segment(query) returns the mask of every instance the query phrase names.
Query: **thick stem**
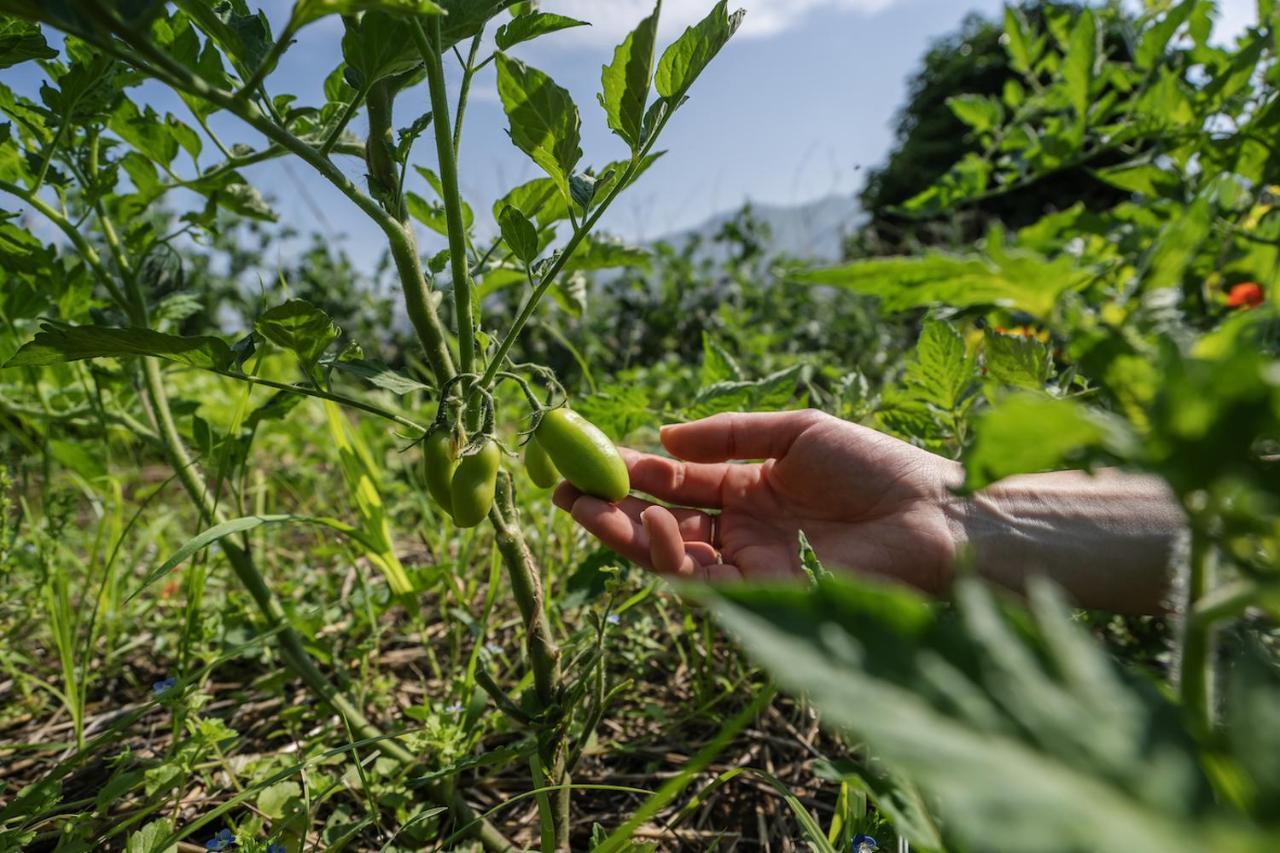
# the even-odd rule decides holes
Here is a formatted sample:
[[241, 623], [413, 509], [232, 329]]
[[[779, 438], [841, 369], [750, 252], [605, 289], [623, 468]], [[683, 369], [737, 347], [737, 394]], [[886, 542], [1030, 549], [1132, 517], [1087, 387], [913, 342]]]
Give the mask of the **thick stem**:
[[534, 676], [534, 686], [544, 715], [538, 739], [541, 767], [548, 777], [547, 783], [557, 787], [552, 797], [552, 815], [558, 849], [567, 849], [569, 833], [570, 780], [566, 771], [567, 729], [559, 704], [561, 699], [561, 651], [552, 634], [545, 610], [541, 577], [524, 540], [519, 524], [510, 475], [503, 471], [499, 475], [494, 506], [490, 513], [496, 544], [507, 566], [515, 599], [524, 623], [528, 653]]
[[458, 182], [457, 169], [441, 53], [442, 47], [439, 18], [435, 16], [430, 23], [431, 35], [429, 42], [419, 21], [413, 22], [413, 32], [426, 65], [443, 198], [445, 208], [453, 286], [453, 297], [457, 329], [460, 373], [475, 373], [475, 329], [472, 307], [471, 283], [466, 254], [466, 240]]
[[392, 257], [401, 281], [407, 312], [428, 358], [438, 383], [442, 384], [454, 375], [454, 365], [448, 346], [448, 336], [432, 301], [422, 269], [415, 238], [399, 188], [399, 172], [394, 155], [393, 107], [394, 93], [389, 82], [383, 81], [371, 87], [367, 101], [369, 134], [366, 144], [366, 161], [369, 168], [369, 180], [389, 206], [395, 225], [389, 229], [385, 229]]

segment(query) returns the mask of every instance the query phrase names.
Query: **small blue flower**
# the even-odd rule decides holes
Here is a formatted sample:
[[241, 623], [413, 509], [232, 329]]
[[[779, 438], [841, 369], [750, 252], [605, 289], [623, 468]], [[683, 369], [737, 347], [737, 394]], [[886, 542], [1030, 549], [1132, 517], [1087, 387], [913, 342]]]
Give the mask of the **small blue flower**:
[[612, 625], [616, 625], [620, 623], [621, 619], [618, 614], [609, 614], [606, 618], [607, 622]]
[[207, 851], [222, 851], [235, 843], [235, 835], [230, 829], [223, 829], [204, 844]]
[[859, 834], [853, 838], [851, 848], [852, 853], [873, 853], [879, 849], [878, 843], [874, 837], [863, 834]]
[[460, 713], [464, 710], [464, 706], [460, 703], [453, 703], [445, 708], [446, 713]]
[[152, 686], [153, 694], [157, 696], [163, 694], [172, 689], [176, 686], [177, 682], [176, 678], [172, 677], [166, 677], [164, 679], [154, 682]]
[[267, 847], [265, 853], [286, 853], [286, 848], [281, 844], [272, 842]]

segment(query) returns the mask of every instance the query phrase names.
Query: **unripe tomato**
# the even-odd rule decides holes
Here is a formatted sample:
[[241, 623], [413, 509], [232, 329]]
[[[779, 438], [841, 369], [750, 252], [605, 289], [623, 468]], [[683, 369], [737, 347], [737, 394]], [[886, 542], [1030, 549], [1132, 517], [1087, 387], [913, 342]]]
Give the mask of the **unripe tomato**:
[[487, 516], [494, 500], [497, 476], [501, 458], [501, 452], [496, 442], [487, 439], [479, 451], [460, 460], [451, 485], [451, 498], [454, 520], [459, 527], [467, 528], [476, 526]]
[[560, 480], [560, 474], [554, 463], [536, 437], [531, 437], [525, 446], [525, 466], [530, 477], [535, 486], [542, 489], [550, 488]]
[[425, 439], [423, 452], [425, 465], [425, 474], [429, 494], [446, 513], [452, 514], [451, 483], [458, 464], [451, 431], [447, 429], [439, 429], [432, 433]]
[[546, 412], [535, 433], [536, 438], [565, 479], [581, 491], [611, 502], [621, 501], [629, 493], [630, 485], [628, 469], [618, 450], [603, 432], [577, 413], [563, 407]]

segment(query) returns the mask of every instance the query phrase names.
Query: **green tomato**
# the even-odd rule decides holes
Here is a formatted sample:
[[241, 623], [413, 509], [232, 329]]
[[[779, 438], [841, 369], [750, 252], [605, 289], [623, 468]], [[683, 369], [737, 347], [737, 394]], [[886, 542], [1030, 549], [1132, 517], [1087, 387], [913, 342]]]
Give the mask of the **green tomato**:
[[425, 440], [423, 452], [425, 465], [425, 474], [429, 494], [446, 513], [452, 514], [451, 484], [458, 462], [453, 436], [451, 430], [440, 429], [430, 434]]
[[549, 488], [560, 481], [560, 474], [554, 463], [536, 437], [530, 437], [525, 446], [525, 466], [530, 477], [535, 486], [541, 489]]
[[602, 431], [577, 413], [563, 407], [546, 412], [535, 433], [536, 438], [564, 478], [582, 492], [613, 502], [621, 501], [630, 491], [629, 471], [616, 447]]
[[501, 452], [496, 442], [487, 439], [479, 451], [460, 460], [451, 484], [451, 501], [455, 523], [460, 527], [467, 528], [476, 526], [487, 517], [495, 496], [497, 476], [501, 459]]

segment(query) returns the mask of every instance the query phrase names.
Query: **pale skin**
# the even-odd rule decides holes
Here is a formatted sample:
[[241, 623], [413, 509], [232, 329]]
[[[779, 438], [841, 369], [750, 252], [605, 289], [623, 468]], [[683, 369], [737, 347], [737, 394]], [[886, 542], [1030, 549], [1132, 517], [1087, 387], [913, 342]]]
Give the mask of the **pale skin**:
[[729, 413], [661, 429], [661, 442], [672, 458], [624, 450], [633, 490], [650, 495], [661, 504], [631, 496], [613, 505], [561, 483], [553, 501], [612, 550], [660, 574], [708, 581], [802, 579], [797, 537], [801, 529], [827, 569], [868, 573], [905, 583], [937, 596], [944, 596], [958, 573], [968, 566], [994, 582], [1019, 592], [1032, 575], [1044, 575], [1059, 584], [1080, 606], [1126, 613], [1160, 613], [1167, 598], [1170, 568], [1185, 521], [1181, 510], [1162, 480], [1114, 471], [1043, 473], [1010, 478], [969, 497], [952, 492], [964, 480], [960, 464], [868, 428], [812, 410], [780, 413]]

